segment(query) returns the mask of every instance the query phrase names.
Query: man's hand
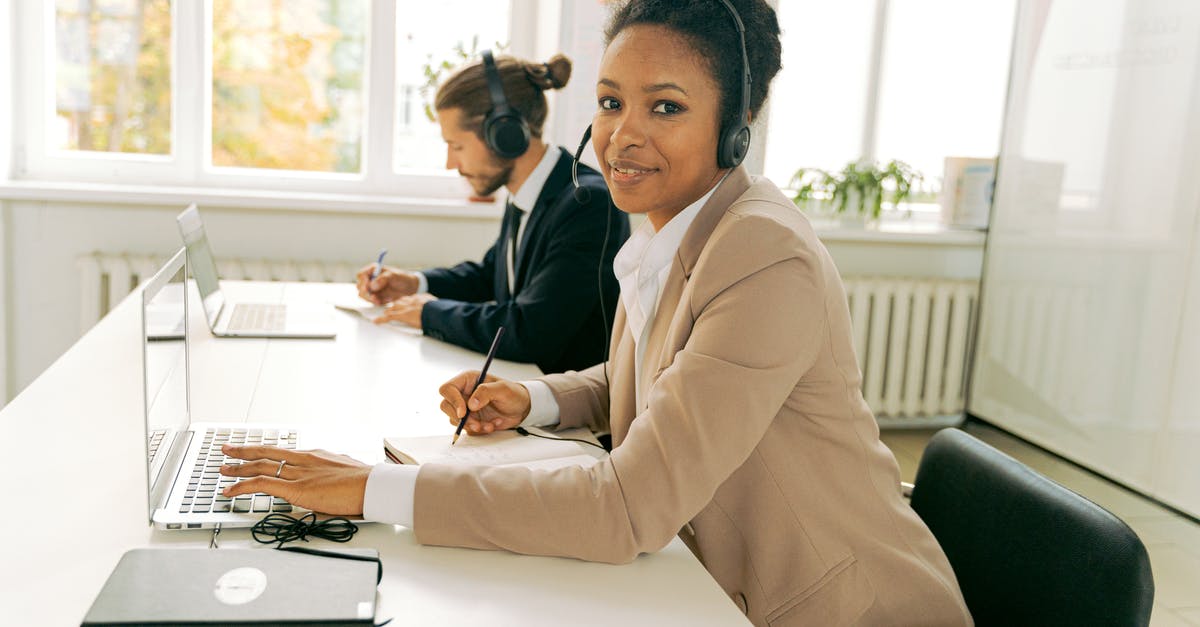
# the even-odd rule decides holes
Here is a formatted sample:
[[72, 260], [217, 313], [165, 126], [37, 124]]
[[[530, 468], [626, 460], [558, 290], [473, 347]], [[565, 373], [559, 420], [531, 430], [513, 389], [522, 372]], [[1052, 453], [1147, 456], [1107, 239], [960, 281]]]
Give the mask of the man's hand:
[[471, 415], [464, 428], [467, 432], [474, 435], [487, 434], [499, 430], [516, 428], [528, 415], [532, 407], [529, 392], [523, 385], [489, 375], [476, 390], [475, 383], [478, 379], [479, 371], [467, 371], [458, 375], [440, 387], [439, 392], [442, 396], [441, 410], [449, 417], [451, 424], [456, 426], [470, 408]]
[[388, 267], [384, 267], [375, 279], [371, 280], [371, 275], [375, 268], [375, 264], [369, 264], [361, 269], [356, 276], [357, 287], [360, 297], [377, 305], [383, 305], [415, 293], [419, 286], [419, 277], [414, 273]]
[[422, 293], [403, 297], [387, 306], [383, 314], [372, 321], [378, 324], [392, 322], [400, 322], [418, 329], [422, 327], [421, 320], [421, 314], [425, 303], [438, 299], [429, 293]]
[[223, 476], [248, 477], [221, 492], [230, 497], [259, 492], [282, 498], [295, 505], [321, 513], [345, 516], [358, 516], [362, 515], [366, 482], [372, 467], [345, 455], [339, 455], [320, 450], [306, 451], [294, 451], [271, 446], [245, 446], [223, 445], [222, 450], [227, 456], [246, 461], [239, 465], [223, 465], [220, 471]]

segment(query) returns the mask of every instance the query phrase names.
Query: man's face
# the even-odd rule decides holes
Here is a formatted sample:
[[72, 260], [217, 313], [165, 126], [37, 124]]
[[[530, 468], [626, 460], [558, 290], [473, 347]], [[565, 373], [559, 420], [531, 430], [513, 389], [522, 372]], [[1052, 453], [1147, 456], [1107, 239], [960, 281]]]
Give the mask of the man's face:
[[436, 111], [443, 138], [447, 145], [446, 168], [457, 170], [468, 182], [477, 196], [487, 197], [509, 182], [513, 166], [511, 161], [498, 158], [473, 131], [464, 128], [462, 110], [458, 108], [451, 108]]

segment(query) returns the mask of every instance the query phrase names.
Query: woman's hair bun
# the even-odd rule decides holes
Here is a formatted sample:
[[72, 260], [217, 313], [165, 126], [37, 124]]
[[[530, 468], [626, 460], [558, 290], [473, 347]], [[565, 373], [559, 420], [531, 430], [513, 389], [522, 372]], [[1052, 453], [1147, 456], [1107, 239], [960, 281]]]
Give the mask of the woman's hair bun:
[[525, 71], [530, 81], [542, 90], [561, 89], [567, 84], [571, 75], [572, 63], [570, 59], [562, 54], [555, 54], [550, 60], [543, 64], [529, 63], [525, 64]]

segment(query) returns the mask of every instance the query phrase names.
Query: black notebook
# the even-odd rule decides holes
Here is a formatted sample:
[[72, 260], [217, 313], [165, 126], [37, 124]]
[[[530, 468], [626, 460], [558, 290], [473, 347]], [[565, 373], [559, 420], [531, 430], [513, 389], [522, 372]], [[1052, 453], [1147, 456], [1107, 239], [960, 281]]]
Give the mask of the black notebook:
[[372, 549], [342, 549], [330, 550], [374, 561], [366, 561], [312, 555], [271, 549], [187, 549], [145, 548], [125, 552], [84, 619], [82, 625], [168, 625], [172, 626], [285, 624], [290, 625], [373, 625], [376, 604], [376, 588], [379, 571], [378, 552]]

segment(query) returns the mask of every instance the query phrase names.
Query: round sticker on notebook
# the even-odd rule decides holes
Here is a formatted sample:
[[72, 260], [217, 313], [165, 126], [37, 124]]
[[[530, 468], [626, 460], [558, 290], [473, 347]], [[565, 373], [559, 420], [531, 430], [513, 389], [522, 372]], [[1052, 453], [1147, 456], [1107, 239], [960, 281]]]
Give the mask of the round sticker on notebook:
[[218, 601], [228, 605], [241, 605], [252, 601], [259, 597], [265, 590], [267, 585], [267, 577], [261, 570], [251, 567], [243, 567], [231, 570], [225, 573], [217, 580], [214, 590], [214, 594]]

